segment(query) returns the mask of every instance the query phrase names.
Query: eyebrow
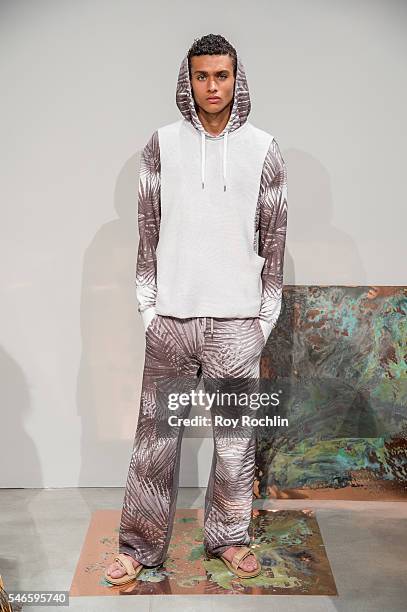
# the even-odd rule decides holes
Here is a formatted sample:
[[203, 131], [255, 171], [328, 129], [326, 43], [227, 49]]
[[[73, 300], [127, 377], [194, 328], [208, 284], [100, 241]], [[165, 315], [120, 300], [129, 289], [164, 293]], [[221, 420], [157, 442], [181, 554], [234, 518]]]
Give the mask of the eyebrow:
[[[207, 75], [210, 74], [206, 71], [200, 70], [196, 70], [195, 69], [194, 74], [200, 73], [201, 74]], [[216, 72], [215, 73], [215, 74], [228, 73], [229, 73], [229, 70], [227, 69], [223, 69]]]

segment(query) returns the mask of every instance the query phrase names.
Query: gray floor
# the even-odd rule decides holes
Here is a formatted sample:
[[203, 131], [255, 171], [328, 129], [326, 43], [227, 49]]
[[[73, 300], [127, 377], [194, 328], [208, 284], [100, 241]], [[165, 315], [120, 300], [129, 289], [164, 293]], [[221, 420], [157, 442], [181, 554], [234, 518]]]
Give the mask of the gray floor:
[[[407, 607], [407, 502], [356, 502], [292, 500], [267, 501], [262, 504], [255, 502], [255, 506], [270, 508], [314, 508], [322, 534], [339, 593], [336, 598], [305, 596], [171, 596], [100, 597], [72, 598], [69, 608], [43, 607], [43, 611], [60, 610], [100, 611], [131, 610], [145, 611], [176, 610], [182, 607], [183, 612], [202, 611], [278, 610], [282, 612], [310, 611], [405, 612]], [[69, 589], [92, 512], [97, 509], [121, 508], [124, 489], [100, 488], [63, 489], [0, 489], [0, 571], [9, 590], [52, 589]], [[180, 488], [177, 503], [178, 507], [203, 507], [205, 489], [191, 488]]]

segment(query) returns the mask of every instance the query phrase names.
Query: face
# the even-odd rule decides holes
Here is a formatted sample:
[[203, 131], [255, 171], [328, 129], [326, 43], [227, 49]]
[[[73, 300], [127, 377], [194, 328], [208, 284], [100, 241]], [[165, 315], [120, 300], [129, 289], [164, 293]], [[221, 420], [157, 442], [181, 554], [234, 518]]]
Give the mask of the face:
[[234, 94], [234, 88], [235, 80], [233, 72], [233, 58], [229, 55], [203, 55], [191, 57], [191, 85], [194, 98], [197, 105], [203, 110], [208, 113], [219, 113], [232, 103]]

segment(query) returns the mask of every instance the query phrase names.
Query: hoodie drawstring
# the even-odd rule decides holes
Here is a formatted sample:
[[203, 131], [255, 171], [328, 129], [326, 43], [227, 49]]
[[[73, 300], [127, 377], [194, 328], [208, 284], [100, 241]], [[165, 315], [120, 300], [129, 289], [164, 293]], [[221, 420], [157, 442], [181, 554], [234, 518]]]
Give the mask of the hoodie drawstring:
[[[205, 175], [205, 164], [206, 160], [205, 156], [206, 148], [206, 137], [204, 132], [201, 132], [201, 177], [202, 189], [204, 189]], [[225, 132], [223, 139], [223, 177], [224, 191], [226, 191], [226, 178], [227, 156], [227, 152], [228, 132]]]
[[205, 169], [205, 136], [204, 132], [201, 132], [201, 173], [202, 189], [204, 189]]
[[227, 154], [227, 153], [228, 131], [227, 133], [226, 131], [223, 138], [223, 175], [224, 187], [224, 191], [226, 191], [226, 174]]

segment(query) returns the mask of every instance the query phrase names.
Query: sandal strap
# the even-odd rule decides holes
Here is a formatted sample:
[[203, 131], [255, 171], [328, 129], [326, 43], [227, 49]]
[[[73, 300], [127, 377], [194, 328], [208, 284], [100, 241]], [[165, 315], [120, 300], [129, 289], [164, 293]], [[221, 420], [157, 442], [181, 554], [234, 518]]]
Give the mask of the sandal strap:
[[235, 553], [232, 559], [231, 564], [234, 569], [237, 569], [241, 561], [249, 555], [254, 553], [252, 551], [249, 547], [245, 546], [241, 546], [239, 551]]
[[130, 576], [134, 574], [135, 574], [135, 570], [134, 566], [132, 562], [127, 555], [121, 553], [116, 556], [114, 560], [118, 562], [125, 568], [128, 575]]

